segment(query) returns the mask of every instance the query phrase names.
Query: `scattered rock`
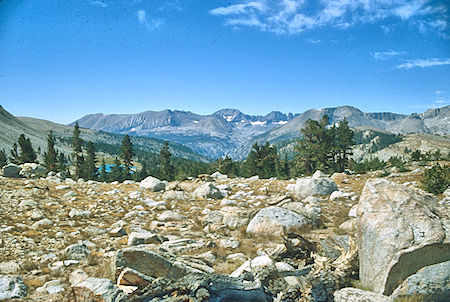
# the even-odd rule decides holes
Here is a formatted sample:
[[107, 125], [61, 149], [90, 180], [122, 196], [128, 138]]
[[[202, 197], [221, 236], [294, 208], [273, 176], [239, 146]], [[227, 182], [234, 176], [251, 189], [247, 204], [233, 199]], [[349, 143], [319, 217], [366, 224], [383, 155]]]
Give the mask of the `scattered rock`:
[[128, 240], [128, 245], [131, 246], [135, 246], [143, 244], [159, 244], [162, 242], [160, 236], [157, 235], [150, 232], [133, 232], [129, 235]]
[[36, 230], [48, 228], [52, 226], [53, 224], [54, 223], [50, 220], [46, 218], [41, 220], [40, 220], [34, 223], [31, 227], [32, 229]]
[[89, 210], [71, 209], [69, 213], [69, 217], [72, 218], [90, 218], [91, 216], [92, 215], [90, 210]]
[[59, 280], [53, 280], [45, 283], [43, 286], [36, 289], [36, 292], [41, 293], [55, 294], [66, 291], [63, 285], [61, 285], [61, 281]]
[[25, 163], [21, 165], [21, 169], [19, 173], [21, 176], [29, 178], [34, 177], [40, 177], [45, 176], [47, 172], [45, 167], [39, 164], [35, 163]]
[[68, 290], [67, 299], [70, 302], [86, 301], [105, 302], [123, 302], [128, 301], [127, 295], [122, 292], [112, 281], [108, 279], [96, 278], [89, 278], [74, 285]]
[[168, 191], [164, 192], [163, 197], [163, 199], [168, 200], [185, 200], [185, 195], [183, 191], [175, 191], [171, 190], [173, 191]]
[[383, 295], [355, 288], [344, 288], [339, 290], [334, 293], [334, 301], [337, 302], [389, 302], [393, 302], [393, 299]]
[[158, 216], [158, 220], [161, 221], [165, 222], [168, 221], [180, 221], [186, 219], [186, 216], [184, 216], [176, 212], [172, 211], [165, 211], [159, 215]]
[[4, 275], [0, 275], [0, 300], [5, 300], [15, 298], [22, 298], [26, 296], [28, 292], [28, 288], [24, 283], [22, 278], [18, 276]]
[[70, 274], [69, 281], [72, 286], [81, 282], [89, 278], [89, 277], [84, 271], [80, 269], [76, 269]]
[[78, 244], [73, 244], [66, 247], [64, 251], [68, 259], [75, 260], [84, 260], [88, 258], [88, 257], [91, 253], [90, 248], [84, 243], [76, 243]]

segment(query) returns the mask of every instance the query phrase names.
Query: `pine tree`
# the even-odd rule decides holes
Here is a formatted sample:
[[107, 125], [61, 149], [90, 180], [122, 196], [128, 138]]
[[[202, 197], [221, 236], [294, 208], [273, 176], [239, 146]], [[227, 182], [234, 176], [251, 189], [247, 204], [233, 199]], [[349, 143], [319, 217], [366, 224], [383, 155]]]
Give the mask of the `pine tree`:
[[104, 182], [107, 182], [108, 180], [108, 174], [106, 170], [106, 165], [103, 157], [102, 160], [100, 171], [100, 180]]
[[13, 146], [11, 150], [10, 151], [10, 156], [9, 161], [14, 164], [20, 164], [20, 160], [19, 156], [17, 143], [13, 143]]
[[134, 155], [131, 141], [129, 135], [125, 135], [125, 136], [122, 141], [120, 156], [124, 164], [124, 169], [125, 177], [127, 178], [131, 178], [130, 171], [131, 164], [132, 158]]
[[86, 159], [84, 163], [83, 173], [83, 177], [87, 179], [94, 180], [98, 178], [98, 171], [96, 167], [97, 160], [96, 159], [95, 148], [94, 144], [90, 141], [89, 141], [86, 146]]
[[245, 169], [245, 176], [252, 176], [257, 175], [262, 178], [268, 178], [276, 176], [276, 170], [278, 158], [276, 148], [272, 146], [267, 142], [265, 145], [260, 145], [256, 142], [252, 147], [252, 149], [247, 158], [244, 165]]
[[171, 158], [171, 154], [169, 149], [169, 145], [166, 141], [160, 151], [160, 171], [161, 179], [165, 180], [170, 181], [174, 180], [175, 172], [174, 166], [172, 165]]
[[114, 181], [117, 181], [122, 182], [124, 179], [124, 170], [118, 158], [116, 156], [113, 167], [111, 165], [110, 179]]
[[334, 172], [340, 172], [344, 171], [348, 164], [348, 157], [353, 154], [351, 152], [351, 147], [355, 144], [353, 139], [354, 137], [354, 131], [349, 128], [348, 121], [345, 117], [344, 120], [340, 122], [337, 128], [335, 128], [335, 132], [334, 139], [335, 143], [334, 144], [336, 152], [337, 158], [335, 158], [335, 168]]
[[55, 150], [55, 142], [52, 129], [50, 131], [47, 137], [47, 150], [44, 154], [44, 164], [47, 170], [47, 172], [56, 171], [57, 169], [57, 154]]
[[82, 145], [83, 141], [80, 137], [80, 131], [79, 127], [78, 122], [76, 122], [74, 128], [72, 140], [72, 145], [74, 153], [75, 165], [75, 178], [77, 179], [82, 177], [83, 171], [82, 172], [83, 167], [84, 159], [82, 155]]
[[19, 135], [18, 144], [20, 150], [19, 161], [21, 164], [24, 163], [34, 163], [36, 160], [36, 154], [29, 139], [25, 138], [24, 134]]
[[5, 150], [0, 150], [0, 168], [1, 168], [7, 164], [7, 160], [6, 155], [4, 151]]
[[61, 151], [58, 155], [57, 167], [57, 171], [60, 172], [63, 177], [69, 177], [70, 175], [70, 174], [67, 168], [67, 162], [65, 157], [63, 153]]
[[147, 170], [148, 170], [146, 161], [143, 161], [142, 166], [139, 172], [139, 180], [141, 180], [145, 178], [149, 175]]

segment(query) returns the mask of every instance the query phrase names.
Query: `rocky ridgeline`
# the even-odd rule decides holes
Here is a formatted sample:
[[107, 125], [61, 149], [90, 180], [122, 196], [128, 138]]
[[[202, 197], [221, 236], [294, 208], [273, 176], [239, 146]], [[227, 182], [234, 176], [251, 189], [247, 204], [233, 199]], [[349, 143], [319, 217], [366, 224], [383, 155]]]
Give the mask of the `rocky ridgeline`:
[[26, 164], [21, 167], [6, 165], [0, 178], [0, 300], [15, 298], [25, 301], [185, 301], [391, 301], [397, 298], [418, 297], [424, 301], [448, 301], [450, 262], [449, 212], [450, 190], [438, 199], [416, 188], [417, 171], [406, 173], [392, 173], [390, 178], [378, 178], [379, 172], [363, 175], [333, 174], [330, 178], [319, 171], [312, 177], [285, 181], [273, 179], [263, 180], [256, 177], [231, 179], [217, 172], [211, 175], [201, 175], [195, 180], [168, 183], [149, 176], [141, 182], [105, 183], [61, 178], [53, 172], [46, 176], [39, 165]]

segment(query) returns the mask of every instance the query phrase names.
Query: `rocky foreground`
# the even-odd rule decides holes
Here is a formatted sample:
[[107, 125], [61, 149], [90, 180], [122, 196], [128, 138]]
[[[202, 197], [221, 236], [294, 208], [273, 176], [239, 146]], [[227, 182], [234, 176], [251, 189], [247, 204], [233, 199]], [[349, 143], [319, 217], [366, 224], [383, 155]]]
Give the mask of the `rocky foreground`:
[[449, 216], [450, 190], [437, 198], [417, 188], [420, 170], [406, 173], [394, 173], [380, 179], [382, 172], [359, 175], [334, 174], [330, 177], [318, 171], [313, 177], [287, 181], [257, 179], [231, 179], [218, 173], [187, 181], [166, 183], [150, 177], [141, 182], [105, 183], [61, 178], [53, 174], [30, 179], [38, 173], [37, 167], [22, 167], [22, 171], [9, 167], [0, 180], [0, 300], [15, 298], [20, 301], [193, 301], [391, 301], [404, 298], [416, 301], [448, 301], [450, 294], [450, 221]]

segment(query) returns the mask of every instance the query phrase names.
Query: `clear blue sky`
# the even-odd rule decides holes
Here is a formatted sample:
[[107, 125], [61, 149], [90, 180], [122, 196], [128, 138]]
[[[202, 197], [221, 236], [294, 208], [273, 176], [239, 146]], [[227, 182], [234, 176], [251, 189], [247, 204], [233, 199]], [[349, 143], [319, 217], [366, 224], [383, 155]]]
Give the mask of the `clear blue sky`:
[[34, 0], [1, 0], [0, 5], [0, 104], [15, 115], [37, 117], [63, 123], [68, 123], [88, 113], [134, 113], [149, 110], [177, 109], [207, 114], [222, 108], [236, 108], [251, 114], [265, 114], [273, 110], [298, 113], [313, 108], [353, 105], [367, 112], [390, 111], [401, 113], [422, 112], [431, 107], [448, 105], [450, 98], [450, 1], [402, 0], [251, 0], [199, 0], [195, 1], [169, 0], [69, 0], [52, 1]]

